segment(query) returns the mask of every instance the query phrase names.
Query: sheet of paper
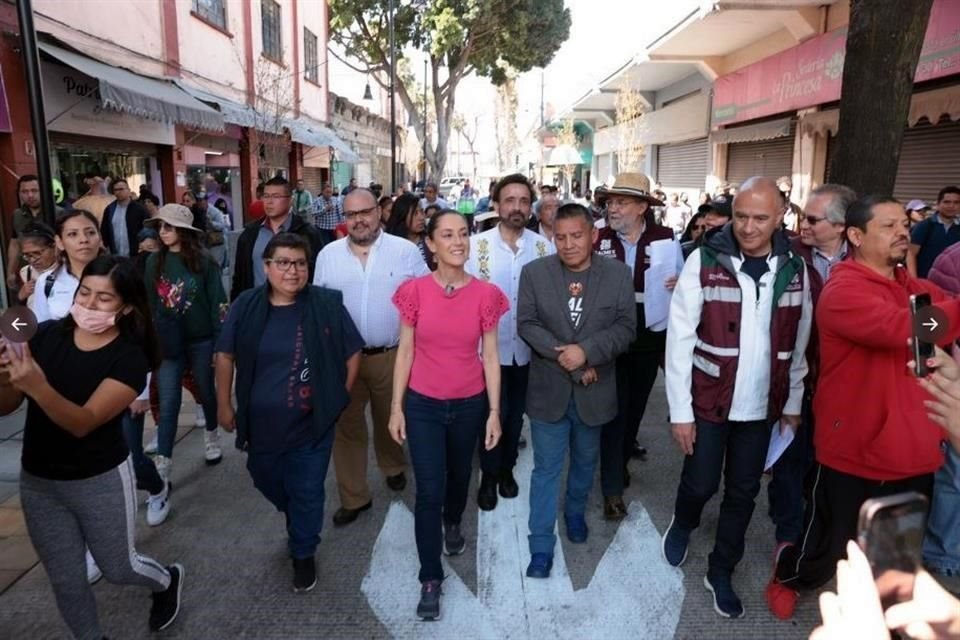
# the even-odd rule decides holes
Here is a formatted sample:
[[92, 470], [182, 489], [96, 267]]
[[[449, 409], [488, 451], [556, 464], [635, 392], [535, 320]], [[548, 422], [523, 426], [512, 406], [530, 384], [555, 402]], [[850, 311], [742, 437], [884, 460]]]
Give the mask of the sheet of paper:
[[765, 464], [765, 471], [769, 471], [772, 467], [792, 442], [794, 438], [794, 430], [789, 428], [782, 434], [779, 421], [772, 426], [772, 431]]
[[646, 327], [654, 331], [660, 331], [666, 329], [672, 292], [665, 287], [664, 283], [667, 278], [677, 276], [682, 265], [682, 253], [679, 241], [668, 239], [651, 242], [649, 246], [650, 263], [644, 275], [644, 306]]

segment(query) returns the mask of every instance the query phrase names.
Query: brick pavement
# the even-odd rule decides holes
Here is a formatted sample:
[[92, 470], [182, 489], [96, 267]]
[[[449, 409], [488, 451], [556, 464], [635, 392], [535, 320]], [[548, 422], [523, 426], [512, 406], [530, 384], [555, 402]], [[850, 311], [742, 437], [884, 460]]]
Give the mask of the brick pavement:
[[[157, 528], [147, 528], [140, 513], [137, 528], [138, 550], [163, 562], [182, 561], [186, 567], [185, 602], [179, 620], [161, 637], [190, 639], [279, 638], [386, 638], [394, 635], [377, 620], [360, 588], [370, 562], [370, 552], [394, 496], [385, 487], [371, 458], [370, 471], [375, 506], [347, 529], [332, 528], [329, 517], [338, 505], [332, 469], [327, 480], [328, 501], [323, 540], [318, 553], [320, 580], [313, 593], [292, 594], [282, 517], [254, 490], [244, 467], [244, 456], [226, 443], [224, 463], [207, 469], [202, 462], [202, 436], [192, 430], [177, 447], [173, 479], [173, 507], [168, 522]], [[746, 618], [735, 621], [722, 620], [715, 613], [701, 582], [715, 527], [719, 499], [712, 500], [705, 510], [703, 526], [694, 536], [684, 572], [685, 596], [675, 638], [805, 639], [819, 618], [814, 597], [803, 598], [794, 622], [778, 622], [767, 611], [762, 599], [773, 543], [764, 490], [760, 496], [748, 536], [747, 554], [734, 579], [746, 606]], [[632, 462], [634, 481], [624, 498], [642, 503], [660, 532], [669, 521], [682, 458], [665, 427], [666, 410], [662, 382], [656, 386], [641, 435], [651, 452], [647, 462]], [[0, 596], [0, 638], [58, 638], [64, 635], [43, 568], [36, 565]], [[139, 589], [113, 586], [103, 581], [94, 588], [106, 634], [116, 638], [145, 638], [149, 598]], [[618, 527], [602, 520], [602, 501], [595, 489], [589, 507], [590, 541], [585, 545], [563, 545], [573, 588], [585, 589]], [[477, 593], [476, 548], [477, 513], [472, 490], [463, 525], [468, 541], [467, 553], [448, 562], [470, 590]], [[401, 637], [439, 638], [428, 622]], [[396, 589], [419, 590], [415, 575], [397, 577]], [[27, 548], [6, 552], [0, 540], [0, 558], [29, 553]], [[400, 498], [413, 509], [413, 482]], [[660, 557], [638, 559], [637, 571], [643, 571], [643, 562], [661, 562]], [[637, 611], [609, 611], [610, 616], [637, 616]], [[3, 521], [16, 530], [17, 516]], [[409, 553], [415, 554], [414, 540], [408, 540]], [[525, 637], [518, 624], [517, 637]]]

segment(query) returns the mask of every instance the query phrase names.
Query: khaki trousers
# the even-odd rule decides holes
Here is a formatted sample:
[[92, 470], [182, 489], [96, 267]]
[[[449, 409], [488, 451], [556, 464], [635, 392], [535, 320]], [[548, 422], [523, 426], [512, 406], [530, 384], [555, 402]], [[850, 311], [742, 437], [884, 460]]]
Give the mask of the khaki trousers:
[[378, 465], [386, 477], [402, 473], [408, 464], [402, 446], [397, 444], [389, 435], [388, 426], [392, 396], [393, 371], [397, 350], [393, 349], [384, 353], [361, 356], [358, 375], [351, 391], [351, 401], [337, 423], [333, 451], [333, 459], [341, 506], [348, 509], [356, 509], [368, 503], [372, 499], [367, 480], [367, 461], [368, 431], [366, 417], [366, 406], [370, 405], [372, 415], [374, 448]]

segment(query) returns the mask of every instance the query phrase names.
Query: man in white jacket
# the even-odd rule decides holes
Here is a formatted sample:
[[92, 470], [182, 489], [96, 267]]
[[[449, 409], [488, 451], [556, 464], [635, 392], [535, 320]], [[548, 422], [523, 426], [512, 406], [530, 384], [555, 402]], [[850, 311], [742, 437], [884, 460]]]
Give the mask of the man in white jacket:
[[781, 430], [795, 430], [800, 421], [803, 381], [808, 369], [804, 354], [809, 338], [813, 306], [805, 262], [791, 251], [788, 237], [780, 230], [786, 203], [773, 180], [757, 177], [744, 182], [734, 201], [734, 221], [710, 232], [702, 246], [693, 252], [683, 268], [671, 302], [666, 349], [666, 385], [673, 435], [685, 456], [673, 518], [663, 538], [663, 556], [674, 567], [684, 562], [691, 533], [699, 524], [703, 507], [716, 492], [724, 470], [724, 495], [720, 510], [715, 544], [704, 583], [713, 596], [715, 610], [724, 617], [739, 618], [744, 609], [732, 586], [732, 573], [743, 555], [744, 537], [754, 509], [773, 424], [779, 421]]

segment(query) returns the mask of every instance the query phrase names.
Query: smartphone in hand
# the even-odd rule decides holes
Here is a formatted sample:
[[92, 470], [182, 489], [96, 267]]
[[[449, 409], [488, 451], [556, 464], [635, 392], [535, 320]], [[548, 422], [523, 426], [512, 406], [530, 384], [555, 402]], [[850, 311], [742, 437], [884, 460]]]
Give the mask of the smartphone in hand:
[[922, 339], [920, 333], [923, 328], [919, 323], [923, 321], [918, 316], [918, 312], [931, 305], [931, 299], [928, 293], [910, 295], [913, 358], [914, 364], [914, 374], [918, 377], [925, 377], [931, 372], [927, 366], [926, 361], [934, 355], [934, 345], [924, 340], [928, 338], [925, 332]]
[[903, 596], [912, 593], [913, 580], [917, 571], [922, 568], [921, 546], [926, 529], [928, 502], [926, 497], [916, 492], [905, 492], [878, 498], [872, 498], [865, 501], [860, 508], [858, 526], [858, 542], [869, 561], [879, 590], [884, 601], [884, 608], [893, 604]]

